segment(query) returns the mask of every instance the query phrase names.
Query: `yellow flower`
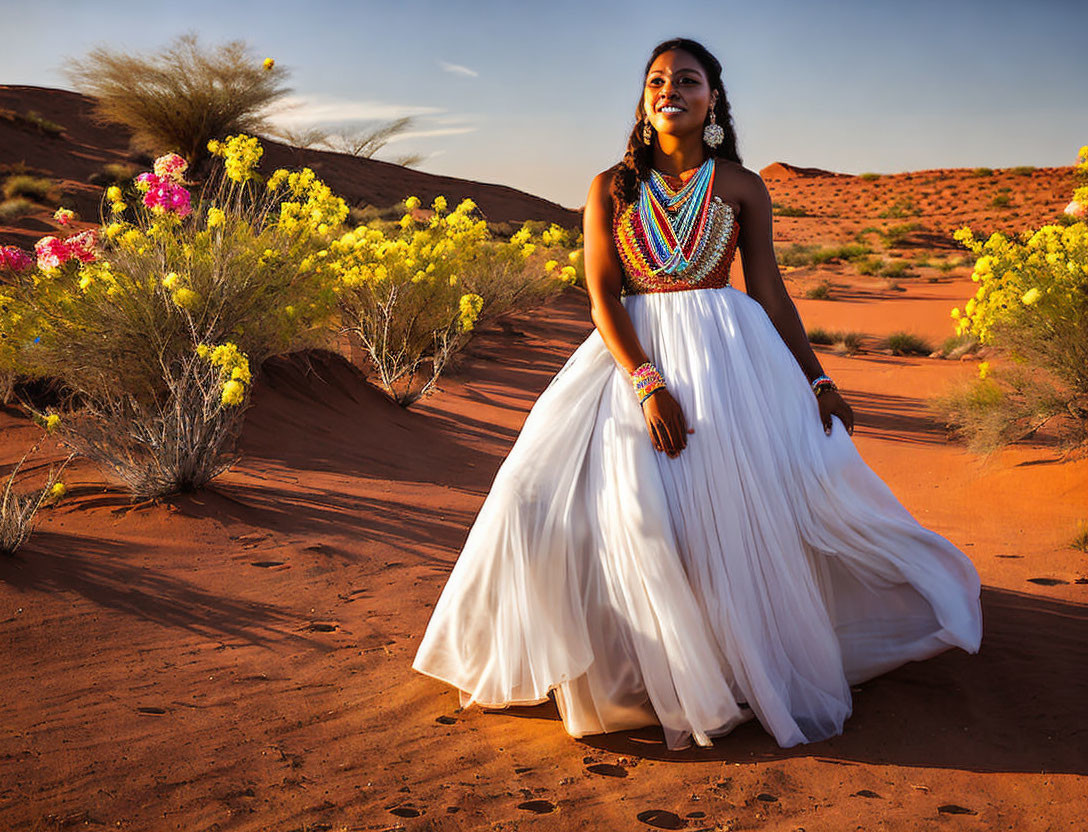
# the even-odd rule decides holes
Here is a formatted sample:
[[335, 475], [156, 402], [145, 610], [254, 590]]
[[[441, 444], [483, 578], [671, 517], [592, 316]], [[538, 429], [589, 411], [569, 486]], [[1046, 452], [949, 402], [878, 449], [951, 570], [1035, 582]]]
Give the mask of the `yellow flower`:
[[405, 201], [406, 209], [410, 211], [419, 208], [421, 202], [419, 198], [415, 196], [409, 196]]
[[432, 206], [436, 212], [441, 212], [446, 210], [447, 206], [447, 201], [445, 197], [441, 195], [435, 197]]
[[112, 213], [120, 213], [126, 210], [127, 206], [123, 201], [116, 201], [111, 204], [111, 209]]
[[178, 288], [171, 296], [175, 304], [182, 308], [190, 309], [199, 301], [200, 297], [198, 293], [186, 287]]
[[548, 273], [552, 272], [558, 264], [556, 260], [552, 259], [545, 262], [544, 267], [545, 271]]
[[560, 279], [572, 284], [576, 282], [577, 278], [577, 272], [575, 268], [569, 265], [562, 268], [560, 272]]
[[264, 59], [263, 64], [264, 71], [270, 70], [274, 67], [275, 63], [274, 59], [270, 57]]
[[239, 380], [231, 379], [224, 384], [221, 396], [221, 400], [222, 404], [229, 406], [239, 405], [243, 402], [245, 393], [245, 387]]
[[959, 319], [961, 315], [960, 309], [957, 307], [953, 307], [950, 314], [953, 319]]
[[69, 209], [61, 207], [56, 210], [54, 214], [54, 219], [59, 223], [66, 226], [75, 216], [74, 212]]
[[107, 198], [112, 202], [117, 202], [122, 201], [122, 192], [120, 186], [112, 185], [107, 190]]
[[225, 219], [225, 213], [220, 208], [214, 207], [208, 208], [207, 219], [207, 228], [212, 229], [222, 224]]
[[59, 424], [61, 420], [60, 415], [53, 413], [48, 416], [45, 421], [45, 427], [48, 432], [53, 432]]
[[90, 275], [81, 275], [79, 282], [79, 287], [82, 291], [86, 291], [89, 287], [89, 286], [93, 284], [94, 280]]
[[1030, 305], [1036, 302], [1040, 298], [1042, 294], [1038, 288], [1032, 287], [1023, 294], [1021, 298], [1022, 302], [1026, 305]]
[[581, 258], [583, 251], [582, 249], [576, 249], [569, 252], [568, 258], [571, 263], [575, 263]]
[[990, 363], [987, 361], [981, 361], [978, 368], [979, 374], [979, 378], [984, 379], [988, 376], [990, 368]]
[[119, 235], [124, 229], [124, 224], [120, 222], [112, 222], [105, 228], [105, 234], [108, 239], [112, 239]]
[[56, 499], [58, 499], [66, 494], [68, 489], [64, 483], [59, 481], [54, 483], [50, 491], [50, 496]]
[[178, 279], [178, 274], [175, 272], [169, 272], [162, 280], [162, 284], [165, 288], [170, 289], [174, 286]]

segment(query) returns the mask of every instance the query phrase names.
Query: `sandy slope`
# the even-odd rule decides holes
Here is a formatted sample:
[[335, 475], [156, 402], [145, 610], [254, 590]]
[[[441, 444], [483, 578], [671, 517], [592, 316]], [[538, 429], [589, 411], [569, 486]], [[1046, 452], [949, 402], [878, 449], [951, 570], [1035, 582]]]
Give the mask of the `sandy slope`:
[[[969, 552], [984, 578], [985, 640], [977, 657], [954, 652], [895, 671], [858, 688], [844, 736], [784, 751], [755, 724], [747, 724], [712, 749], [669, 754], [655, 729], [574, 740], [566, 734], [552, 704], [504, 712], [458, 711], [455, 691], [409, 669], [422, 628], [493, 476], [536, 396], [591, 327], [584, 296], [572, 291], [536, 314], [520, 315], [480, 335], [463, 365], [424, 406], [406, 413], [389, 404], [346, 363], [330, 356], [273, 363], [258, 389], [242, 442], [244, 459], [211, 490], [164, 504], [132, 507], [84, 462], [68, 477], [73, 495], [43, 517], [40, 530], [16, 559], [0, 561], [0, 629], [6, 681], [0, 699], [0, 822], [5, 828], [258, 829], [785, 829], [1078, 829], [1085, 795], [1088, 615], [1083, 584], [1088, 557], [1064, 546], [1086, 506], [1088, 460], [1056, 462], [1047, 448], [1022, 448], [985, 463], [947, 442], [924, 408], [925, 397], [973, 365], [934, 359], [822, 355], [857, 409], [859, 450], [916, 516]], [[865, 303], [862, 319], [873, 331], [921, 308], [912, 290]], [[13, 460], [35, 430], [7, 412], [2, 417], [3, 460]], [[828, 302], [799, 302], [808, 324], [819, 324]], [[1028, 581], [1039, 576], [1068, 582], [1049, 587]]]

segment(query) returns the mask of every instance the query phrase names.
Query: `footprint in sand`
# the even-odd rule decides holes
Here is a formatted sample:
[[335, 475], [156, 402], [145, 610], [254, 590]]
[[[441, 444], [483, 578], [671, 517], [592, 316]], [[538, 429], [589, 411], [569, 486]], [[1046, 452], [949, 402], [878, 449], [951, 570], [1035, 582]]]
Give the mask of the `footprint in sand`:
[[621, 766], [607, 763], [599, 763], [587, 766], [587, 770], [592, 773], [610, 777], [615, 777], [622, 778], [628, 776], [628, 771]]
[[536, 814], [545, 814], [555, 811], [556, 808], [554, 804], [546, 800], [536, 799], [523, 802], [517, 805], [517, 808], [532, 812]]
[[137, 712], [142, 714], [159, 716], [164, 715], [168, 712], [164, 709], [159, 707], [150, 707], [147, 706], [143, 707], [137, 707]]
[[677, 815], [669, 811], [654, 809], [641, 812], [636, 816], [638, 820], [654, 828], [674, 830], [684, 828], [686, 822]]

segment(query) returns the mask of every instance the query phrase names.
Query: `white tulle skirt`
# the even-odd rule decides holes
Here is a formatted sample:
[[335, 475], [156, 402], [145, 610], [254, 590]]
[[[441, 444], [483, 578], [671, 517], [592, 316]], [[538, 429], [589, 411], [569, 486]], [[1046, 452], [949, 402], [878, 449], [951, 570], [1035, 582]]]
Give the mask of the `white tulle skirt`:
[[840, 734], [852, 707], [850, 685], [954, 646], [976, 653], [981, 640], [980, 580], [970, 560], [947, 540], [917, 523], [861, 457], [838, 418], [827, 436], [807, 379], [760, 304], [739, 290], [730, 287], [623, 296], [642, 346], [695, 429], [676, 458], [654, 450], [631, 383], [594, 329], [542, 392], [497, 474], [431, 616], [411, 667], [459, 688], [461, 704], [493, 707], [543, 702], [552, 688], [566, 731], [576, 736], [661, 724], [669, 749], [706, 744], [754, 715], [783, 748]]

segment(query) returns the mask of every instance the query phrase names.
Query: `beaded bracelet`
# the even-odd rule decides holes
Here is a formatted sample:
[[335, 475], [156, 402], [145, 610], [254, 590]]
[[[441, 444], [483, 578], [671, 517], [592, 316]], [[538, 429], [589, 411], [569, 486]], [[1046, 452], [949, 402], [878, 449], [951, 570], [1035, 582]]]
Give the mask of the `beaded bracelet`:
[[814, 393], [817, 397], [828, 390], [838, 390], [837, 386], [831, 378], [823, 373], [810, 383]]
[[652, 363], [645, 362], [630, 373], [636, 395], [638, 396], [640, 405], [658, 390], [665, 388], [665, 383], [660, 373]]

